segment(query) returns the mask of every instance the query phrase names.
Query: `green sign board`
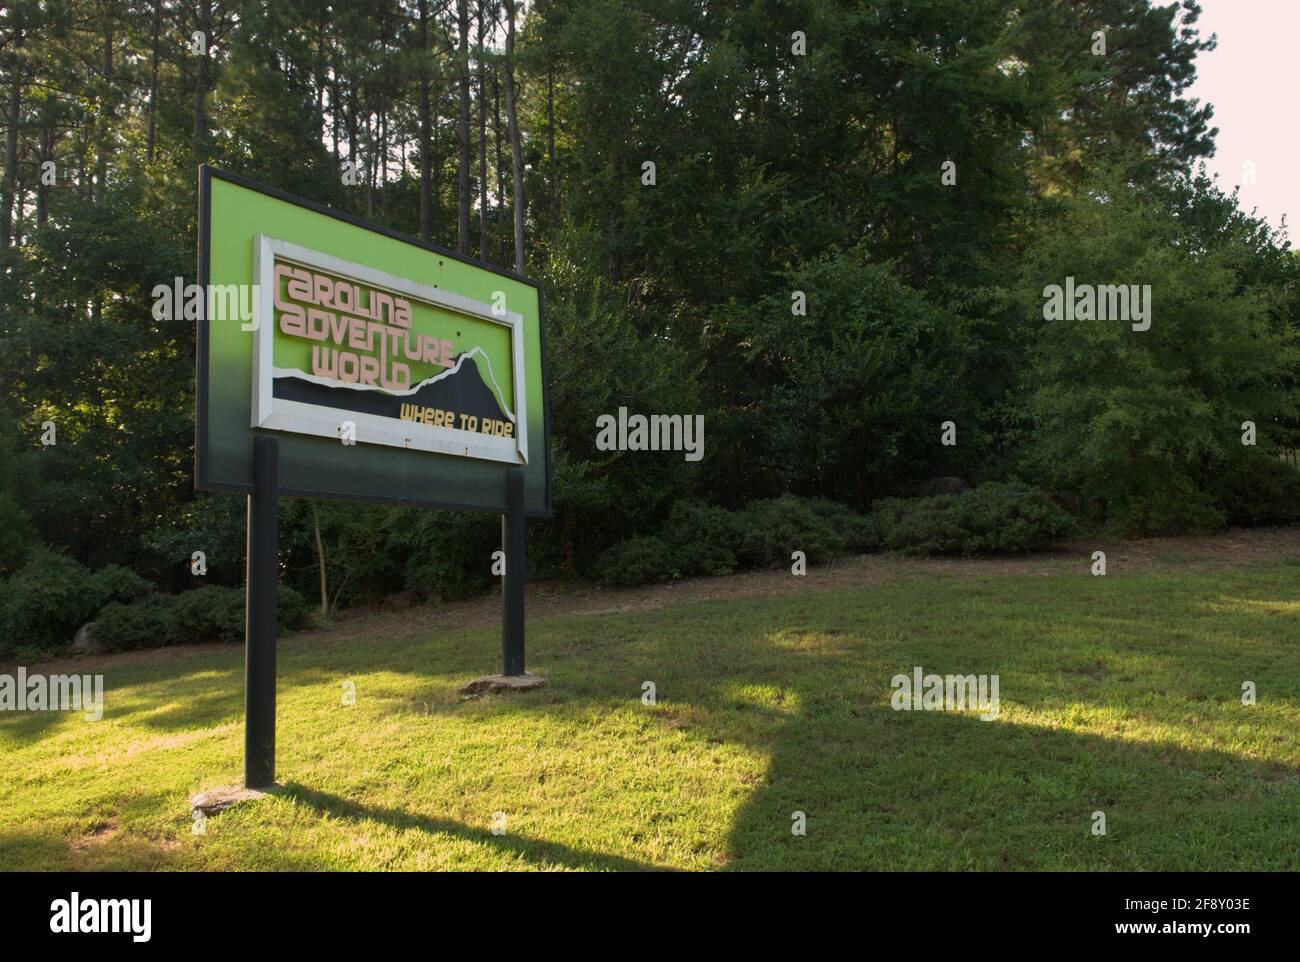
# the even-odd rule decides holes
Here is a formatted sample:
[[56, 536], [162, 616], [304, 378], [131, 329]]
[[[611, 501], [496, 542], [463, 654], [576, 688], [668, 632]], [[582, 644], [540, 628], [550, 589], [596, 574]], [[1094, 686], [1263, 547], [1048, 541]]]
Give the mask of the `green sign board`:
[[236, 176], [204, 166], [200, 181], [199, 286], [208, 299], [198, 325], [196, 485], [205, 491], [253, 492], [252, 441], [258, 433], [277, 436], [280, 494], [495, 512], [506, 511], [506, 468], [522, 469], [526, 514], [546, 516], [552, 511], [541, 291], [537, 283]]

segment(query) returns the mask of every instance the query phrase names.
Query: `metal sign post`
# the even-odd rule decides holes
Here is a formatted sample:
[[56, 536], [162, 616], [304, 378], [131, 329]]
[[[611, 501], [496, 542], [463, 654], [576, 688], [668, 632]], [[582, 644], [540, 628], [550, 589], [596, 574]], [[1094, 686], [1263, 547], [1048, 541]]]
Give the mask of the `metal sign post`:
[[503, 675], [509, 677], [525, 675], [524, 558], [524, 507], [523, 472], [517, 468], [506, 471], [507, 509], [502, 518], [502, 547], [505, 557], [503, 580]]
[[248, 497], [246, 579], [246, 677], [245, 786], [249, 788], [266, 788], [275, 782], [275, 733], [278, 549], [278, 439], [258, 435], [253, 442], [253, 491]]

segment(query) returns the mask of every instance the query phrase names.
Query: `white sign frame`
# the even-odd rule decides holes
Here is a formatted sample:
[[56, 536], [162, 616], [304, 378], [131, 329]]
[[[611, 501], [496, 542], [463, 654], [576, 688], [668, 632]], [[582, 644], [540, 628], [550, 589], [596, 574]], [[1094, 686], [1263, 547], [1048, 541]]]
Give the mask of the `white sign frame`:
[[[485, 303], [259, 233], [253, 240], [254, 276], [258, 284], [254, 312], [252, 427], [342, 439], [344, 421], [355, 425], [355, 441], [520, 465], [527, 464], [527, 396], [524, 383], [523, 315], [509, 310], [499, 314]], [[497, 437], [455, 428], [443, 427], [273, 397], [273, 383], [276, 372], [273, 360], [275, 269], [276, 259], [314, 268], [418, 301], [506, 327], [510, 331], [513, 374], [514, 410], [504, 412], [514, 425], [514, 437]], [[339, 381], [336, 387], [351, 387]]]

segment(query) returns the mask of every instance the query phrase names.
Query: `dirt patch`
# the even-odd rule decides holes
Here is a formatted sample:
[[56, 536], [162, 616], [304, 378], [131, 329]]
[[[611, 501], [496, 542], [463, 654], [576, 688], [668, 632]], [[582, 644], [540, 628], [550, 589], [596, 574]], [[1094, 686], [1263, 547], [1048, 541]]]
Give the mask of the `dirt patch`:
[[[641, 612], [698, 601], [721, 600], [822, 589], [865, 587], [925, 576], [964, 578], [1036, 575], [1046, 577], [1090, 570], [1094, 550], [1106, 551], [1108, 571], [1112, 576], [1130, 570], [1167, 570], [1225, 568], [1290, 559], [1300, 562], [1300, 526], [1280, 528], [1236, 529], [1211, 534], [1126, 541], [1084, 540], [1028, 556], [965, 559], [909, 558], [892, 555], [860, 556], [809, 568], [805, 577], [794, 578], [787, 568], [747, 572], [632, 588], [616, 588], [581, 582], [540, 582], [527, 585], [526, 602], [530, 622], [557, 617], [590, 617]], [[404, 637], [440, 631], [499, 626], [501, 615], [501, 596], [499, 590], [480, 597], [438, 605], [424, 605], [402, 610], [355, 610], [344, 614], [328, 627], [298, 632], [281, 641], [281, 645], [314, 644], [327, 640], [355, 638], [360, 633], [377, 637]], [[101, 665], [164, 661], [202, 650], [228, 650], [233, 646], [193, 645], [42, 663], [42, 670], [53, 671], [62, 663], [76, 664], [81, 672]]]
[[166, 867], [171, 858], [182, 847], [178, 839], [150, 839], [132, 835], [129, 829], [120, 829], [115, 823], [99, 827], [69, 842], [67, 854], [67, 870], [78, 872], [113, 870], [121, 871], [144, 860], [154, 870]]
[[105, 844], [117, 833], [117, 825], [111, 821], [96, 826], [86, 834], [72, 841], [70, 846], [72, 853], [79, 853], [88, 848]]
[[[91, 655], [65, 656], [39, 662], [39, 672], [46, 674], [62, 673], [67, 665], [67, 672], [72, 673], [75, 665], [75, 673], [94, 674], [105, 667], [119, 668], [137, 663], [154, 665], [206, 651], [217, 652], [230, 650], [232, 645], [217, 643], [202, 643], [116, 653], [100, 653]], [[0, 671], [12, 672], [16, 668], [17, 662], [0, 663]]]
[[[528, 585], [525, 599], [530, 620], [572, 616], [585, 617], [637, 613], [690, 602], [782, 594], [813, 589], [865, 587], [922, 576], [965, 578], [1037, 575], [1047, 577], [1091, 569], [1093, 551], [1105, 551], [1110, 574], [1136, 569], [1230, 568], [1252, 563], [1292, 559], [1300, 561], [1300, 527], [1233, 530], [1214, 534], [1125, 541], [1091, 540], [1070, 543], [1050, 551], [1027, 556], [957, 559], [867, 555], [810, 567], [806, 576], [797, 579], [784, 568], [630, 588], [618, 588], [578, 582], [542, 582]], [[378, 635], [387, 630], [408, 633], [435, 627], [446, 629], [496, 626], [501, 618], [501, 598], [498, 591], [487, 596], [438, 606], [423, 606], [398, 613], [364, 612], [311, 634], [354, 636], [359, 622]]]

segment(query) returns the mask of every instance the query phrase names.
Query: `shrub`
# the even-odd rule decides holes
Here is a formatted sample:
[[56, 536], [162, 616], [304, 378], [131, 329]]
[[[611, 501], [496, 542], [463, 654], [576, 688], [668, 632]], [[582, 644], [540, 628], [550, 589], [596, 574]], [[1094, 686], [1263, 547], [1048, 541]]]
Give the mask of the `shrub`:
[[866, 551], [875, 545], [873, 521], [836, 502], [786, 495], [777, 499], [754, 502], [737, 512], [696, 502], [682, 502], [674, 507], [660, 536], [636, 536], [609, 549], [601, 556], [599, 577], [613, 584], [637, 584], [696, 575], [722, 575], [740, 566], [781, 566], [789, 563], [793, 551], [802, 550], [810, 562], [821, 562], [842, 553], [846, 549]]
[[31, 550], [24, 568], [0, 585], [0, 645], [11, 652], [18, 647], [50, 651], [70, 642], [78, 628], [95, 615], [100, 605], [97, 587], [93, 584], [91, 571], [71, 557], [42, 548]]
[[84, 598], [89, 572], [74, 559], [42, 549], [32, 551], [24, 567], [0, 586], [0, 643], [8, 652], [17, 648], [47, 650], [68, 642], [79, 625], [78, 616], [84, 605]]
[[12, 655], [15, 661], [20, 665], [28, 665], [40, 660], [42, 654], [42, 650], [34, 646], [19, 644], [13, 647]]
[[126, 567], [116, 564], [109, 564], [92, 575], [90, 581], [90, 590], [97, 608], [111, 602], [129, 602], [145, 596], [153, 589], [150, 583], [145, 579]]
[[835, 501], [819, 498], [804, 499], [812, 511], [829, 523], [842, 540], [844, 551], [850, 554], [861, 554], [880, 549], [879, 531], [871, 515], [860, 514], [848, 506]]
[[[277, 627], [280, 634], [308, 625], [310, 618], [310, 606], [303, 595], [290, 586], [280, 583], [277, 587]], [[238, 637], [242, 639], [242, 629]]]
[[201, 642], [235, 642], [244, 638], [245, 600], [243, 589], [209, 585], [177, 595], [174, 600], [175, 612], [172, 637], [172, 643]]
[[490, 558], [493, 551], [500, 549], [500, 521], [497, 516], [424, 510], [394, 514], [389, 527], [389, 544], [407, 556], [404, 577], [404, 587], [424, 595], [449, 600], [474, 594], [490, 585], [492, 580]]
[[908, 500], [890, 499], [878, 503], [872, 513], [880, 542], [887, 549], [911, 555], [966, 555], [1025, 552], [1043, 547], [1077, 533], [1078, 528], [1073, 519], [1040, 490], [1027, 485], [1011, 482], [985, 484], [974, 490], [960, 495], [944, 495]]
[[674, 561], [672, 549], [664, 539], [653, 536], [638, 536], [614, 546], [602, 554], [600, 564], [600, 575], [602, 580], [612, 584], [631, 585], [655, 581], [664, 581], [681, 575]]
[[94, 642], [107, 651], [122, 651], [143, 648], [162, 647], [173, 642], [175, 627], [175, 596], [156, 594], [130, 603], [112, 602], [100, 612], [92, 630]]
[[80, 626], [92, 620], [108, 602], [131, 602], [151, 590], [148, 582], [128, 569], [114, 563], [94, 572], [69, 556], [38, 547], [31, 552], [24, 567], [5, 582], [0, 582], [0, 648], [13, 651], [20, 647], [26, 650], [51, 651], [70, 643]]
[[[130, 603], [111, 603], [103, 609], [92, 630], [93, 640], [107, 651], [120, 651], [169, 645], [217, 641], [230, 643], [243, 641], [245, 631], [245, 592], [241, 589], [216, 586], [206, 586], [177, 595], [155, 594]], [[288, 585], [277, 585], [277, 621], [279, 634], [302, 626], [308, 622], [309, 607], [302, 595]]]
[[683, 502], [673, 506], [663, 538], [672, 552], [675, 563], [673, 567], [684, 575], [724, 575], [735, 569], [737, 562], [735, 550], [738, 542], [739, 529], [734, 515], [722, 508], [693, 502]]
[[1233, 453], [1209, 472], [1205, 485], [1217, 509], [1222, 512], [1229, 524], [1242, 526], [1292, 523], [1300, 519], [1300, 471], [1261, 451], [1248, 453]]
[[775, 499], [752, 502], [736, 514], [740, 535], [738, 556], [742, 563], [751, 566], [778, 566], [789, 563], [792, 553], [797, 550], [802, 551], [810, 563], [818, 563], [843, 553], [846, 547], [845, 540], [823, 513], [817, 512], [809, 500], [787, 494]]
[[1225, 523], [1224, 513], [1216, 507], [1210, 494], [1201, 488], [1187, 475], [1170, 470], [1139, 465], [1131, 469], [1123, 479], [1115, 484], [1105, 483], [1097, 485], [1098, 499], [1089, 504], [1091, 517], [1100, 518], [1098, 503], [1105, 506], [1105, 528], [1115, 535], [1129, 537], [1177, 534], [1190, 531], [1211, 530], [1223, 527]]

